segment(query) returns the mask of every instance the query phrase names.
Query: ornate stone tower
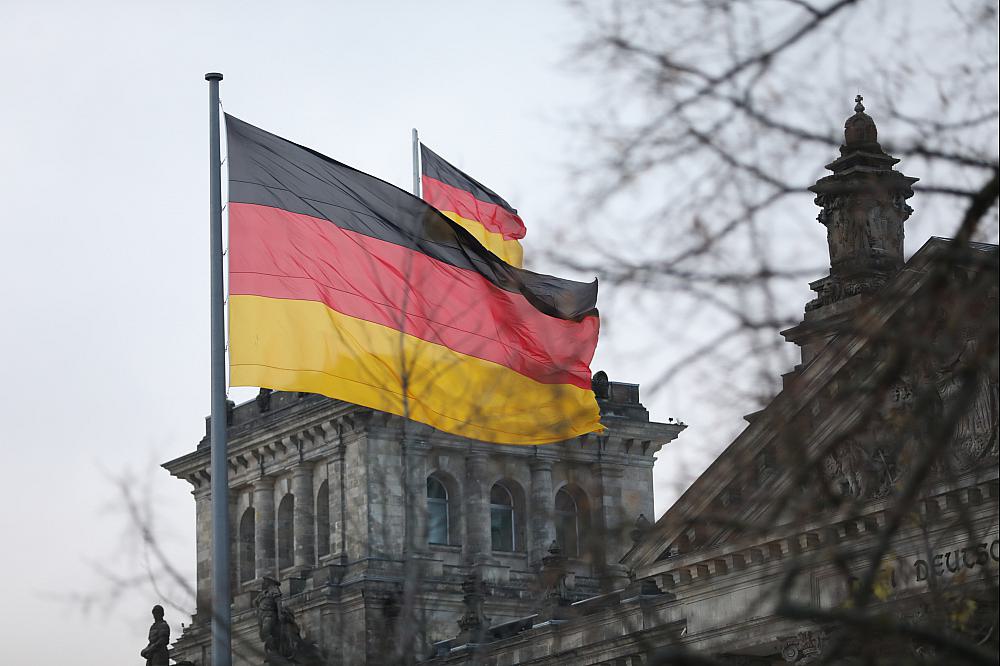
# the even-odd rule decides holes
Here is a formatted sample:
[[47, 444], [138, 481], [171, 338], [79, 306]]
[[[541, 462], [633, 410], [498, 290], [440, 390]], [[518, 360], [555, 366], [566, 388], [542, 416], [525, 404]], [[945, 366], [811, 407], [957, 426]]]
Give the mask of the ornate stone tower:
[[845, 141], [840, 150], [841, 156], [825, 167], [834, 173], [821, 179], [809, 189], [816, 194], [815, 203], [822, 209], [817, 218], [826, 228], [831, 265], [829, 275], [809, 285], [818, 295], [806, 305], [806, 316], [801, 324], [785, 332], [785, 337], [803, 347], [803, 362], [807, 362], [831, 335], [842, 329], [858, 306], [883, 287], [903, 266], [903, 224], [913, 211], [905, 201], [913, 195], [912, 185], [919, 179], [906, 176], [892, 168], [899, 160], [886, 153], [878, 143], [876, 125], [863, 106], [862, 95], [857, 95], [854, 115], [845, 122]]

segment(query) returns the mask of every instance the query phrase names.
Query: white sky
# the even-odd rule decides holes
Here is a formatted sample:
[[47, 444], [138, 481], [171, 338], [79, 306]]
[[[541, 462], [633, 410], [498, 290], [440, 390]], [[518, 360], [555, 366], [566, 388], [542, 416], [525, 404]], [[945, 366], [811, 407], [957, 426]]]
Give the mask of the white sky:
[[[152, 605], [162, 597], [143, 579], [113, 602], [101, 568], [125, 577], [141, 571], [141, 550], [127, 528], [115, 479], [128, 478], [150, 493], [169, 556], [185, 574], [194, 570], [194, 505], [185, 483], [170, 478], [158, 464], [192, 450], [203, 433], [208, 402], [207, 189], [207, 71], [223, 71], [222, 97], [227, 112], [408, 189], [411, 177], [409, 131], [415, 125], [428, 145], [499, 192], [519, 209], [527, 225], [526, 256], [545, 243], [546, 221], [569, 213], [566, 160], [586, 141], [570, 121], [602, 94], [595, 79], [574, 70], [569, 53], [580, 28], [562, 4], [508, 0], [504, 3], [382, 2], [361, 3], [163, 2], [8, 2], [0, 19], [0, 101], [2, 225], [0, 280], [4, 313], [0, 346], [6, 353], [0, 399], [6, 472], [0, 500], [0, 566], [8, 591], [0, 633], [4, 663], [80, 665], [139, 662]], [[605, 368], [614, 380], [643, 382], [656, 371], [629, 355], [627, 331], [602, 341], [593, 369]], [[657, 465], [660, 513], [693, 450], [706, 444], [693, 426]], [[674, 390], [645, 401], [656, 421], [674, 416], [693, 422]], [[167, 610], [176, 637], [186, 615]], [[79, 600], [93, 595], [96, 602], [87, 609]]]
[[[0, 570], [8, 577], [7, 609], [0, 627], [4, 663], [79, 664], [138, 663], [157, 593], [145, 581], [110, 605], [99, 565], [124, 576], [141, 570], [134, 535], [128, 535], [114, 480], [125, 475], [151, 488], [161, 531], [179, 568], [194, 571], [194, 508], [187, 484], [170, 478], [157, 464], [193, 449], [203, 432], [208, 402], [207, 213], [207, 71], [222, 71], [225, 110], [407, 188], [410, 182], [410, 128], [416, 126], [428, 144], [516, 203], [530, 228], [526, 248], [559, 202], [562, 154], [572, 137], [559, 120], [595, 93], [585, 77], [574, 78], [563, 62], [577, 33], [561, 3], [509, 2], [474, 9], [461, 3], [267, 3], [5, 2], [0, 27], [2, 161], [0, 183], [4, 205], [0, 264], [3, 311], [0, 347], [7, 351], [0, 396], [6, 474], [0, 504]], [[97, 603], [86, 613], [76, 597], [97, 593]], [[168, 609], [175, 636], [188, 617]]]

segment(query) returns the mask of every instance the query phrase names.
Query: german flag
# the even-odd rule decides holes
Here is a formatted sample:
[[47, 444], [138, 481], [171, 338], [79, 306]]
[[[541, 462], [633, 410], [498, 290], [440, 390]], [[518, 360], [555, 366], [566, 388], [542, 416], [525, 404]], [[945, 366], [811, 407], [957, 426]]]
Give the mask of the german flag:
[[404, 416], [450, 433], [490, 442], [532, 445], [558, 441], [601, 429], [589, 367], [598, 336], [597, 286], [533, 273], [507, 264], [485, 249], [467, 230], [421, 200], [392, 185], [227, 115], [229, 193], [230, 384], [310, 392]]
[[470, 232], [479, 242], [496, 255], [513, 266], [522, 267], [523, 253], [519, 240], [525, 236], [525, 227], [516, 210], [497, 194], [476, 180], [456, 168], [421, 143], [421, 157], [422, 171], [421, 186], [423, 199]]

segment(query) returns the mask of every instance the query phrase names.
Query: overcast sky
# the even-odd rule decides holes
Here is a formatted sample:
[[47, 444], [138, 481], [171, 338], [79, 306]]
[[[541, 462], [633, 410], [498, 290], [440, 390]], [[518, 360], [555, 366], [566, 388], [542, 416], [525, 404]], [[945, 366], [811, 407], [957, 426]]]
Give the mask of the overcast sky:
[[[0, 188], [5, 206], [0, 250], [4, 314], [0, 343], [7, 352], [1, 395], [5, 470], [0, 516], [4, 546], [0, 554], [8, 595], [0, 636], [5, 663], [137, 664], [157, 594], [147, 581], [109, 606], [100, 567], [124, 576], [140, 571], [135, 537], [127, 532], [113, 480], [125, 475], [151, 489], [167, 549], [184, 572], [194, 571], [194, 506], [187, 484], [170, 478], [157, 464], [191, 450], [203, 433], [208, 401], [207, 190], [207, 70], [224, 72], [222, 96], [226, 111], [407, 188], [411, 180], [410, 129], [416, 125], [428, 144], [514, 202], [529, 226], [526, 252], [544, 227], [546, 212], [558, 209], [563, 155], [571, 138], [562, 121], [597, 92], [565, 64], [576, 30], [561, 3], [503, 2], [503, 12], [456, 3], [5, 2], [0, 28], [2, 76]], [[98, 602], [85, 612], [77, 597], [96, 593]], [[187, 616], [167, 610], [175, 635]]]
[[[203, 434], [208, 395], [207, 71], [223, 71], [222, 98], [227, 112], [408, 189], [411, 179], [409, 128], [416, 126], [429, 146], [497, 191], [518, 208], [529, 230], [523, 246], [530, 267], [533, 247], [543, 247], [553, 217], [569, 214], [566, 160], [585, 140], [571, 121], [602, 96], [597, 80], [575, 69], [569, 53], [581, 30], [563, 4], [508, 1], [472, 7], [472, 3], [48, 2], [7, 0], [1, 19], [0, 190], [4, 204], [0, 258], [3, 317], [0, 342], [7, 355], [0, 395], [5, 473], [0, 504], [0, 568], [8, 582], [0, 639], [4, 663], [139, 664], [151, 607], [164, 593], [142, 578], [112, 601], [107, 576], [141, 573], [141, 551], [127, 525], [115, 481], [126, 477], [154, 500], [157, 530], [172, 561], [188, 576], [194, 571], [194, 506], [187, 484], [170, 478], [158, 464], [192, 450]], [[648, 378], [642, 359], [631, 357], [626, 333], [602, 341], [594, 367], [607, 369], [612, 379], [641, 383]], [[694, 426], [659, 458], [657, 512], [676, 494], [669, 483], [685, 477], [685, 447], [706, 445]], [[676, 390], [645, 400], [656, 421], [672, 416], [697, 421], [670, 401]], [[176, 636], [188, 616], [171, 608], [166, 614]]]

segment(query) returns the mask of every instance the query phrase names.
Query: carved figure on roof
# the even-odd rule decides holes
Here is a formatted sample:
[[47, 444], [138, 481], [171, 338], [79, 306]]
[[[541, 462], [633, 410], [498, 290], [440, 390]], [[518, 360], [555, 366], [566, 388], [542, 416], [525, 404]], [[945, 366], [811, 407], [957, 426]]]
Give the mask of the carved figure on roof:
[[[887, 496], [905, 473], [907, 461], [914, 459], [913, 447], [943, 447], [942, 434], [936, 430], [939, 424], [954, 422], [947, 444], [937, 461], [938, 473], [947, 474], [965, 471], [997, 457], [1000, 428], [1000, 395], [995, 371], [984, 363], [978, 350], [981, 325], [966, 326], [968, 305], [961, 308], [963, 327], [956, 326], [954, 306], [942, 306], [932, 315], [925, 335], [920, 342], [920, 353], [911, 366], [902, 371], [879, 395], [881, 402], [866, 424], [837, 445], [824, 460], [824, 475], [834, 495], [859, 499], [877, 499]], [[995, 315], [995, 308], [983, 306], [983, 316]], [[919, 312], [910, 312], [907, 317], [919, 316]]]
[[257, 596], [254, 603], [257, 613], [259, 636], [264, 645], [265, 659], [264, 663], [268, 666], [284, 666], [292, 664], [320, 664], [316, 648], [302, 637], [293, 612], [283, 606], [279, 582], [270, 578], [264, 578], [261, 591]]
[[164, 610], [162, 606], [156, 604], [151, 610], [154, 621], [149, 630], [147, 646], [139, 653], [145, 659], [147, 666], [168, 666], [169, 658], [170, 626], [164, 619]]
[[465, 612], [458, 622], [461, 631], [457, 640], [462, 643], [474, 644], [483, 642], [492, 620], [485, 614], [484, 605], [488, 592], [486, 584], [475, 571], [466, 576], [462, 583], [463, 597]]
[[[998, 452], [998, 423], [1000, 419], [1000, 401], [997, 378], [987, 371], [968, 372], [980, 366], [977, 360], [977, 340], [969, 335], [963, 335], [960, 343], [948, 340], [956, 334], [948, 329], [947, 315], [942, 311], [939, 315], [932, 343], [934, 353], [927, 372], [929, 382], [935, 391], [939, 403], [938, 412], [941, 417], [956, 409], [960, 410], [951, 437], [949, 457], [955, 471], [961, 471], [969, 468], [985, 457], [996, 457]], [[962, 405], [965, 381], [971, 380], [977, 383], [972, 389], [972, 398]]]
[[896, 455], [877, 446], [862, 446], [857, 440], [851, 439], [838, 446], [824, 461], [824, 472], [834, 494], [844, 497], [860, 499], [877, 499], [887, 496], [891, 491], [898, 474], [895, 463]]
[[868, 209], [866, 229], [867, 235], [868, 249], [873, 252], [882, 253], [886, 252], [885, 242], [889, 233], [889, 226], [887, 217], [881, 206], [877, 204]]

